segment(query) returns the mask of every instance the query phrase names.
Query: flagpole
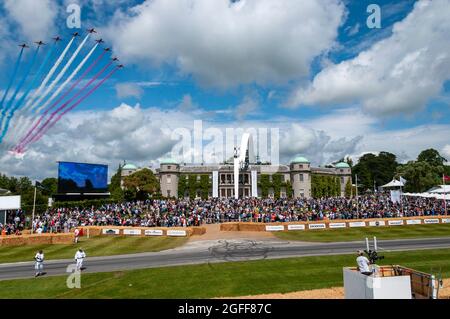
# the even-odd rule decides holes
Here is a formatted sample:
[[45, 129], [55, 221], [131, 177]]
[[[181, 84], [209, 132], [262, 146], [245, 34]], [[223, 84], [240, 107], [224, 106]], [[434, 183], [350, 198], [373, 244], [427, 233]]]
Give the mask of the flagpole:
[[359, 219], [359, 205], [358, 190], [358, 177], [356, 173], [355, 176], [356, 182], [355, 180], [356, 186], [356, 192], [357, 208], [357, 213]]
[[443, 181], [444, 197], [444, 206], [445, 214], [447, 217], [447, 210], [446, 195], [446, 187], [445, 178], [445, 174], [443, 174]]
[[34, 192], [33, 208], [32, 213], [31, 230], [31, 234], [35, 233], [34, 232], [34, 224], [35, 212], [36, 200], [36, 196], [37, 188], [35, 183]]

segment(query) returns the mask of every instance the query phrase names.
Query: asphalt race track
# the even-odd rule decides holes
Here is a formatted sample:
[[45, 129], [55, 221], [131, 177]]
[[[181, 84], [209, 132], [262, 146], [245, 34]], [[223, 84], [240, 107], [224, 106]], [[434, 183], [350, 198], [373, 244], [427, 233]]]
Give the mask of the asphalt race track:
[[[85, 262], [86, 272], [103, 272], [171, 266], [236, 261], [254, 260], [309, 256], [329, 255], [355, 253], [358, 249], [365, 249], [365, 242], [319, 243], [308, 243], [288, 242], [276, 240], [263, 240], [259, 241], [243, 240], [226, 240], [216, 241], [193, 242], [181, 247], [161, 252], [102, 257], [89, 257], [89, 251], [87, 251], [88, 257]], [[385, 252], [393, 251], [427, 249], [450, 248], [450, 237], [444, 238], [378, 241], [378, 250], [381, 255]], [[22, 263], [0, 264], [0, 280], [26, 278], [34, 277], [34, 262], [24, 262]], [[45, 268], [46, 276], [63, 275], [67, 274], [67, 266], [75, 262], [72, 260], [45, 261]]]

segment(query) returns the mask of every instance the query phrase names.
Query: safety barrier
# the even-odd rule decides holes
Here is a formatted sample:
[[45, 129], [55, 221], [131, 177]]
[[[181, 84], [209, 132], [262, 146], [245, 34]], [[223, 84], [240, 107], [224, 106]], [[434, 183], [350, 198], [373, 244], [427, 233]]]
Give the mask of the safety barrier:
[[60, 234], [42, 234], [22, 235], [18, 236], [14, 235], [6, 236], [0, 236], [0, 246], [14, 246], [33, 245], [56, 244], [68, 244], [73, 243], [74, 237], [74, 233], [62, 233]]
[[245, 222], [233, 222], [221, 224], [220, 231], [253, 231], [258, 232], [267, 231], [271, 232], [280, 231], [289, 231], [329, 229], [367, 227], [390, 227], [412, 225], [429, 224], [450, 223], [450, 216], [420, 216], [422, 217], [398, 218], [372, 219], [344, 220], [326, 220], [302, 222], [302, 221], [297, 222], [267, 223]]
[[203, 227], [156, 227], [158, 228], [150, 227], [136, 227], [114, 226], [82, 226], [77, 228], [82, 231], [80, 235], [85, 236], [138, 236], [145, 237], [158, 236], [181, 237], [189, 237], [193, 235], [203, 235], [207, 230]]

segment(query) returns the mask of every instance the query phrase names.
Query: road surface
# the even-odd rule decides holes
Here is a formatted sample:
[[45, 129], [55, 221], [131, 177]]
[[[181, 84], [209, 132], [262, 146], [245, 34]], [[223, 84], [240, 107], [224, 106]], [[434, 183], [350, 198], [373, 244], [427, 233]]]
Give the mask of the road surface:
[[[88, 256], [85, 263], [87, 273], [116, 271], [170, 266], [237, 261], [294, 257], [330, 255], [354, 253], [358, 250], [365, 248], [365, 242], [316, 243], [288, 242], [277, 240], [262, 240], [258, 241], [244, 240], [212, 240], [214, 241], [190, 242], [184, 246], [162, 252], [102, 257], [89, 257], [89, 251], [86, 252]], [[387, 251], [394, 251], [427, 249], [450, 248], [450, 237], [446, 238], [395, 240], [383, 240], [378, 243], [380, 256]], [[24, 262], [22, 263], [0, 264], [0, 280], [30, 278], [34, 276], [34, 262]], [[75, 262], [72, 260], [45, 261], [45, 271], [47, 276], [66, 275], [67, 266]]]

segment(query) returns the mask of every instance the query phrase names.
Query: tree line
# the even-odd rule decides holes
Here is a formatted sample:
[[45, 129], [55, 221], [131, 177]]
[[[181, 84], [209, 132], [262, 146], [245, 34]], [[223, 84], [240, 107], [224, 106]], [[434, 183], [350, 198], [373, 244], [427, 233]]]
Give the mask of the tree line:
[[[359, 191], [375, 190], [394, 179], [402, 177], [407, 180], [404, 190], [406, 192], [423, 192], [435, 186], [442, 184], [442, 175], [450, 176], [450, 167], [444, 157], [436, 149], [428, 149], [421, 152], [416, 159], [404, 164], [398, 163], [396, 155], [388, 152], [381, 152], [377, 155], [373, 154], [366, 154], [359, 159], [358, 163], [354, 166], [351, 159], [347, 159], [347, 163], [351, 166], [353, 182], [358, 175], [358, 185]], [[159, 181], [152, 171], [146, 168], [122, 178], [122, 166], [120, 165], [112, 178], [108, 187], [111, 194], [111, 200], [117, 202], [128, 200], [146, 200], [150, 195], [154, 198], [161, 198]], [[22, 208], [30, 212], [33, 205], [34, 191], [33, 182], [27, 177], [9, 177], [0, 173], [0, 188], [9, 190], [12, 195], [22, 195]], [[48, 198], [57, 193], [57, 186], [58, 182], [56, 178], [46, 178], [40, 182], [41, 186], [37, 188], [36, 208], [39, 213], [48, 208]], [[313, 196], [332, 196], [340, 193], [340, 186], [337, 180], [313, 175]], [[345, 194], [356, 193], [351, 188], [351, 183], [345, 186]], [[192, 191], [186, 184], [186, 189]]]
[[446, 165], [447, 161], [436, 149], [428, 149], [421, 152], [416, 159], [403, 164], [398, 163], [395, 155], [388, 152], [381, 152], [377, 155], [373, 154], [366, 154], [360, 158], [357, 164], [353, 166], [351, 161], [348, 161], [352, 168], [352, 172], [353, 182], [358, 176], [358, 188], [363, 191], [379, 189], [377, 188], [388, 183], [394, 178], [398, 179], [401, 177], [407, 180], [404, 190], [406, 192], [424, 192], [435, 186], [442, 184], [442, 175], [450, 176], [450, 166]]

